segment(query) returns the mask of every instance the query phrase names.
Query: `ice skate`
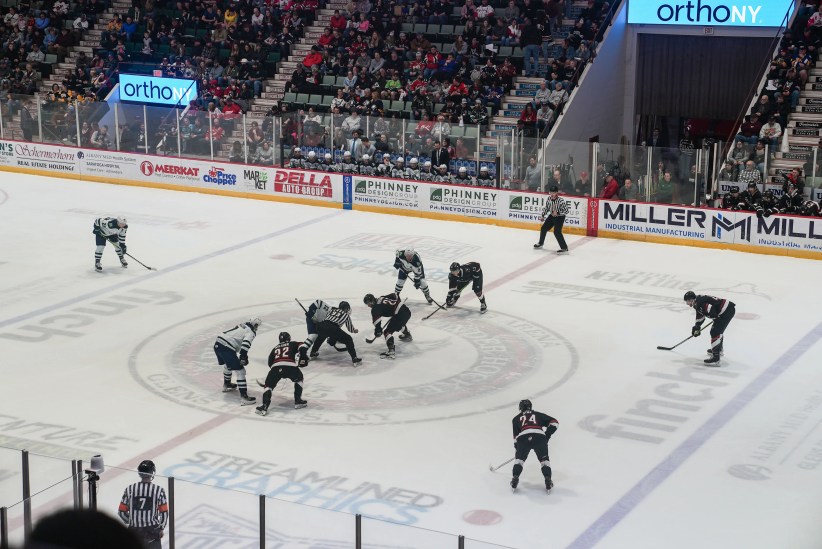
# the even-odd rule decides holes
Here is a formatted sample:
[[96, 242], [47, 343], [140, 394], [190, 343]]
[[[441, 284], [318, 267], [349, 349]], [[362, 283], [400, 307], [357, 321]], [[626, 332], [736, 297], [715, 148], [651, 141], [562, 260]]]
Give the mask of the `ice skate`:
[[237, 389], [237, 384], [233, 383], [228, 383], [224, 382], [223, 385], [222, 392], [227, 393], [225, 392], [230, 392], [236, 389]]
[[483, 314], [487, 312], [487, 306], [485, 302], [482, 302], [480, 308], [480, 312]]
[[128, 264], [124, 257], [121, 257], [120, 259], [121, 267], [123, 268], [127, 268], [128, 266]]
[[387, 351], [380, 354], [381, 359], [395, 359], [395, 349], [391, 349]]
[[510, 482], [510, 485], [512, 489], [512, 491], [516, 491], [519, 481], [519, 477], [514, 476]]
[[712, 356], [704, 360], [704, 363], [709, 366], [713, 367], [717, 367], [719, 366], [720, 356], [719, 354], [712, 354]]
[[546, 491], [550, 494], [553, 487], [554, 486], [552, 481], [547, 479], [546, 478], [545, 483]]
[[262, 416], [266, 416], [267, 414], [267, 407], [266, 407], [262, 405], [257, 407], [256, 406], [255, 413], [258, 415]]
[[241, 395], [240, 398], [240, 402], [242, 406], [251, 405], [252, 405], [256, 402], [256, 398], [246, 395]]
[[406, 330], [401, 334], [397, 338], [401, 341], [408, 342], [413, 341], [412, 334], [411, 336], [410, 332]]
[[560, 249], [555, 252], [558, 254], [562, 254], [567, 253], [570, 251], [566, 248], [564, 249]]
[[313, 359], [317, 358], [319, 355], [318, 351], [312, 351], [309, 355], [310, 358]]
[[301, 409], [306, 407], [307, 405], [307, 401], [300, 399], [295, 401], [294, 408], [297, 409]]
[[543, 246], [543, 244], [539, 243], [535, 244], [534, 244], [533, 248], [538, 249], [542, 248]]
[[355, 367], [358, 365], [362, 362], [362, 359], [359, 357], [353, 357], [352, 360], [352, 362]]
[[100, 262], [98, 261], [96, 262], [95, 263], [95, 269], [97, 272], [101, 272], [102, 271], [102, 267]]

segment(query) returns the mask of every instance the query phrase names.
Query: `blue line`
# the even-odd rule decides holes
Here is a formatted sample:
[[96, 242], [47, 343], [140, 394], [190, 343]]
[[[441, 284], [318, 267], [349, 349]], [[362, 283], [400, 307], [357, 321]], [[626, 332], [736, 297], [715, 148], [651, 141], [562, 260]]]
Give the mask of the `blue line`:
[[585, 549], [593, 547], [600, 541], [649, 495], [666, 480], [698, 450], [721, 429], [733, 419], [752, 401], [801, 357], [807, 351], [822, 338], [822, 322], [791, 347], [731, 400], [728, 402], [682, 443], [666, 458], [646, 475], [572, 542], [568, 545], [568, 549]]
[[198, 257], [185, 261], [159, 271], [155, 271], [140, 277], [131, 279], [60, 302], [51, 304], [45, 307], [8, 319], [0, 321], [0, 328], [13, 324], [78, 303], [91, 298], [97, 297], [111, 291], [117, 290], [174, 272], [235, 251], [306, 227], [329, 219], [341, 214], [344, 210], [340, 210], [333, 213], [299, 223], [253, 239]]

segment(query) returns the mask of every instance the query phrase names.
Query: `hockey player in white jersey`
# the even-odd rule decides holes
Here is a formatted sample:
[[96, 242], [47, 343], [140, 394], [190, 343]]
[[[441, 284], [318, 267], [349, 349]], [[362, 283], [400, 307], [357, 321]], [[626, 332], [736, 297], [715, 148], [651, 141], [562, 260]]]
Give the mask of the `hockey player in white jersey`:
[[[239, 388], [241, 405], [250, 405], [256, 401], [255, 397], [248, 396], [245, 366], [248, 364], [248, 353], [261, 323], [260, 317], [255, 317], [219, 335], [214, 343], [214, 349], [219, 364], [223, 366], [223, 392], [228, 392]], [[237, 384], [231, 382], [232, 372], [236, 372]]]
[[93, 232], [96, 241], [95, 260], [95, 271], [102, 271], [101, 260], [105, 246], [107, 241], [113, 245], [118, 256], [122, 267], [127, 268], [128, 264], [124, 256], [127, 250], [126, 243], [126, 232], [128, 227], [126, 219], [123, 217], [111, 218], [113, 217], [103, 217], [95, 220], [93, 227]]
[[327, 319], [332, 310], [333, 306], [323, 301], [324, 300], [316, 299], [305, 312], [306, 318], [306, 326], [308, 335], [304, 342], [307, 348], [311, 349], [318, 336], [318, 326]]
[[419, 255], [413, 248], [409, 248], [402, 250], [397, 250], [394, 264], [394, 268], [398, 269], [398, 276], [394, 291], [399, 294], [404, 286], [406, 280], [410, 275], [414, 275], [414, 288], [421, 289], [429, 305], [433, 303], [427, 282], [425, 278], [424, 268]]

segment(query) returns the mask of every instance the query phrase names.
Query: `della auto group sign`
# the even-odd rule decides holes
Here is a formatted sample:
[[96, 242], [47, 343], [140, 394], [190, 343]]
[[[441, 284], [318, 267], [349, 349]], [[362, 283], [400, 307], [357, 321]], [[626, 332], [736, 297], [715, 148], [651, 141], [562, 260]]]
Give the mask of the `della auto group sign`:
[[628, 24], [685, 25], [735, 27], [781, 27], [787, 13], [793, 6], [794, 0], [628, 0]]

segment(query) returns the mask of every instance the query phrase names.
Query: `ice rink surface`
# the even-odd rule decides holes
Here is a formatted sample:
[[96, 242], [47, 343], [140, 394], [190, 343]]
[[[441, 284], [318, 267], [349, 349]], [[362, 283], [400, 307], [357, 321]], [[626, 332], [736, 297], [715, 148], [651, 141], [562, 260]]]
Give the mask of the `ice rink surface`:
[[[269, 495], [266, 525], [272, 547], [327, 548], [352, 547], [354, 513], [364, 514], [364, 546], [374, 548], [456, 548], [456, 533], [467, 536], [467, 548], [491, 548], [493, 543], [520, 548], [818, 548], [822, 543], [822, 355], [819, 286], [822, 264], [809, 260], [569, 236], [571, 254], [557, 257], [552, 235], [544, 250], [532, 250], [536, 232], [306, 206], [5, 174], [0, 181], [0, 350], [3, 378], [0, 405], [0, 444], [70, 458], [102, 453], [109, 467], [100, 484], [100, 506], [113, 513], [125, 485], [138, 479], [129, 469], [147, 457], [176, 482], [178, 547], [248, 547], [257, 543], [258, 494]], [[304, 371], [306, 410], [292, 409], [292, 385], [285, 381], [275, 392], [269, 417], [260, 417], [221, 389], [221, 371], [211, 349], [217, 334], [256, 314], [264, 321], [250, 352], [250, 395], [262, 396], [253, 379], [266, 377], [266, 359], [281, 330], [305, 338], [304, 316], [294, 297], [306, 304], [317, 298], [352, 303], [360, 368], [328, 346]], [[411, 245], [421, 254], [435, 300], [444, 301], [450, 261], [482, 263], [489, 313], [480, 316], [476, 298], [467, 290], [457, 308], [420, 320], [433, 310], [410, 282], [405, 286], [413, 343], [398, 342], [396, 361], [379, 359], [384, 343], [365, 344], [372, 332], [363, 294], [389, 294], [395, 285], [394, 251]], [[510, 466], [488, 471], [513, 456], [511, 421], [522, 397], [561, 422], [549, 446], [556, 488], [546, 495], [537, 461], [530, 456], [517, 494], [509, 490]], [[705, 368], [707, 334], [668, 352], [655, 349], [687, 338], [695, 318], [681, 298], [688, 288], [735, 301], [738, 314], [727, 331], [722, 368]], [[102, 274], [93, 271], [93, 219], [106, 215], [128, 217], [128, 252], [159, 271], [147, 271], [134, 262], [122, 270], [110, 245], [104, 253]], [[6, 506], [19, 492], [19, 454], [0, 453], [0, 494]], [[35, 492], [66, 477], [65, 462], [35, 459]], [[35, 498], [35, 515], [66, 502], [64, 483]], [[9, 519], [20, 537], [19, 504]]]

